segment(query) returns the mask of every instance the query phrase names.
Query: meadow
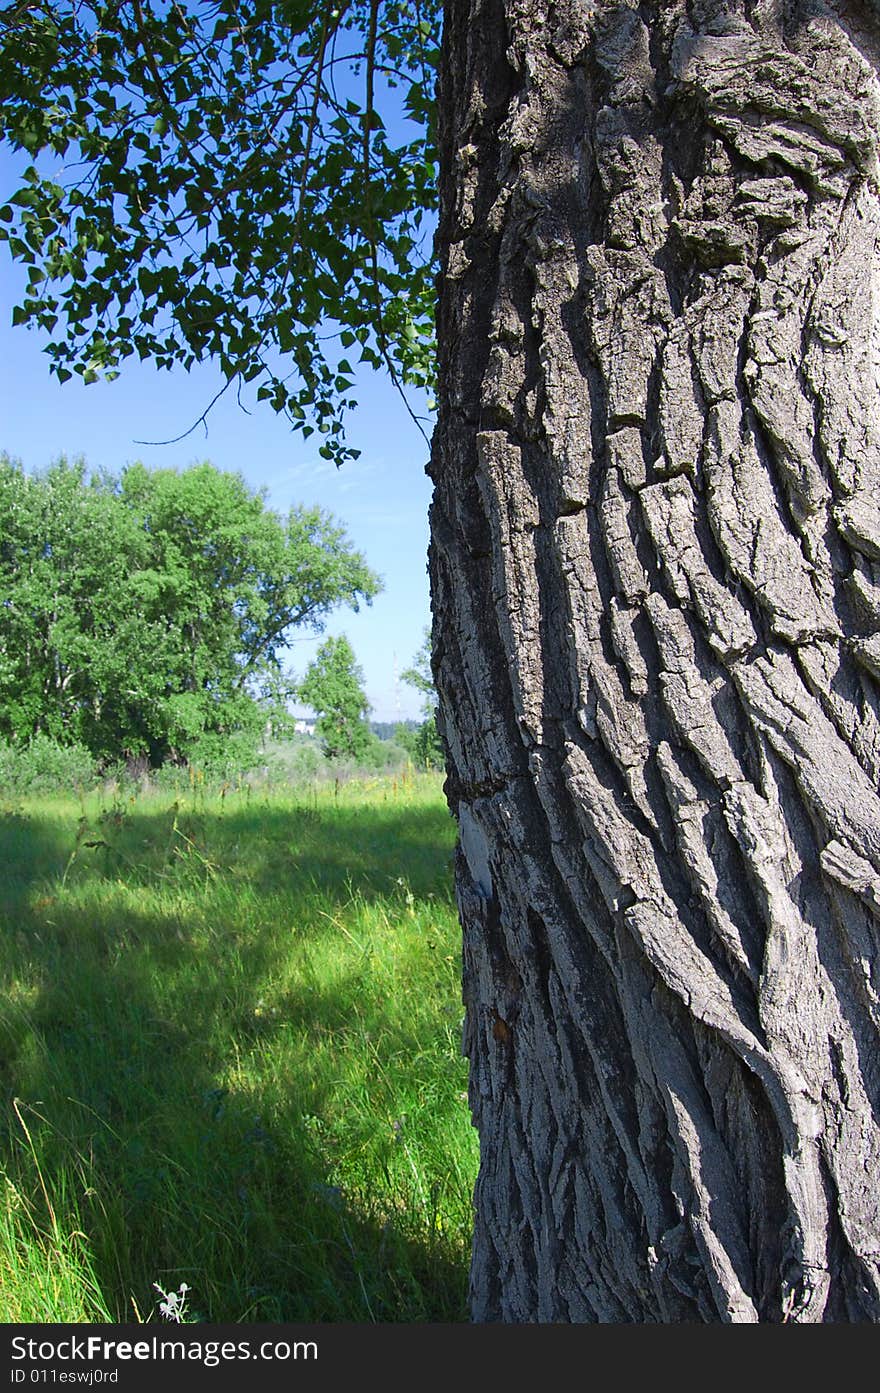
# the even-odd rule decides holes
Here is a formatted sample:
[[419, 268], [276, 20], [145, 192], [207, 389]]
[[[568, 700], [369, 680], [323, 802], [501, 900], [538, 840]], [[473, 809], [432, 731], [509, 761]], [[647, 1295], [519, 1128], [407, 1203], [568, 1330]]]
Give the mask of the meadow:
[[107, 790], [73, 797], [26, 797], [0, 805], [0, 1084], [5, 1104], [0, 1132], [0, 1322], [124, 1322], [160, 1320], [161, 1292], [185, 1291], [186, 1319], [216, 1322], [431, 1322], [464, 1320], [477, 1142], [466, 1101], [466, 1062], [462, 1057], [459, 934], [450, 877], [454, 831], [436, 774], [407, 775], [296, 788], [206, 787], [197, 775], [178, 790]]

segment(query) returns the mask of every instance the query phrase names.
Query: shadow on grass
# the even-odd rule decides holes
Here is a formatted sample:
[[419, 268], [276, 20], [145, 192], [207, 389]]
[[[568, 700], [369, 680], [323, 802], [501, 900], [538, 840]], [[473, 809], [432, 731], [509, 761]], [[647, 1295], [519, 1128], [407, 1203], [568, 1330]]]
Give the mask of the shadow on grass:
[[[206, 808], [191, 800], [170, 801], [148, 811], [116, 805], [90, 818], [77, 858], [95, 861], [94, 871], [115, 880], [121, 872], [130, 882], [151, 881], [164, 858], [186, 854], [186, 838], [195, 843], [193, 861], [197, 861], [199, 843], [210, 846], [215, 869], [228, 869], [231, 863], [261, 890], [275, 890], [294, 879], [315, 884], [328, 893], [356, 892], [368, 899], [385, 897], [401, 882], [417, 897], [435, 896], [450, 904], [453, 900], [451, 875], [453, 824], [444, 806], [397, 808], [393, 804], [351, 808], [327, 803], [316, 810], [308, 805], [281, 807], [255, 799], [244, 806], [240, 797], [223, 807], [215, 801]], [[53, 823], [16, 814], [1, 834], [0, 854], [18, 863], [18, 880], [51, 878], [63, 871], [73, 849], [69, 829], [64, 837]], [[21, 850], [22, 840], [33, 836], [40, 842], [39, 858]]]
[[[457, 1096], [442, 1067], [449, 1029], [445, 1003], [401, 1013], [400, 1002], [370, 992], [369, 967], [359, 955], [327, 985], [291, 984], [284, 934], [278, 932], [276, 897], [291, 886], [308, 887], [335, 915], [356, 893], [366, 902], [386, 899], [390, 891], [450, 903], [446, 849], [452, 839], [443, 809], [287, 809], [268, 806], [104, 810], [86, 823], [17, 815], [0, 818], [0, 973], [7, 1003], [0, 1010], [0, 1078], [10, 1124], [0, 1136], [0, 1164], [18, 1189], [25, 1187], [44, 1233], [50, 1229], [50, 1208], [62, 1229], [84, 1231], [99, 1285], [117, 1321], [150, 1314], [156, 1280], [167, 1289], [188, 1282], [194, 1311], [211, 1321], [444, 1321], [465, 1319], [467, 1235], [447, 1225], [444, 1186], [460, 1184], [438, 1165], [410, 1189], [395, 1182], [403, 1139], [391, 1096], [435, 1091], [440, 1112]], [[340, 1115], [340, 1100], [394, 1076], [395, 1086], [355, 1116]], [[287, 982], [272, 1008], [263, 1005], [273, 981]]]

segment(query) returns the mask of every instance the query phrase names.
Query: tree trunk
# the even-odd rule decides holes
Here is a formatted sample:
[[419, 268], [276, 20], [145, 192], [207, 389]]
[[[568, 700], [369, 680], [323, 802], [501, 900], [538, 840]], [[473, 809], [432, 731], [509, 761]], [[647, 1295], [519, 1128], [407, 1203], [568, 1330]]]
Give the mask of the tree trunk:
[[449, 0], [441, 84], [441, 393], [431, 468], [435, 671], [448, 764], [448, 797], [460, 827], [456, 885], [464, 932], [465, 1049], [471, 1064], [470, 1102], [481, 1143], [471, 1283], [472, 1318], [483, 1322], [880, 1321], [880, 798], [880, 541], [878, 183], [880, 28], [868, 5], [708, 0], [630, 7], [583, 0]]

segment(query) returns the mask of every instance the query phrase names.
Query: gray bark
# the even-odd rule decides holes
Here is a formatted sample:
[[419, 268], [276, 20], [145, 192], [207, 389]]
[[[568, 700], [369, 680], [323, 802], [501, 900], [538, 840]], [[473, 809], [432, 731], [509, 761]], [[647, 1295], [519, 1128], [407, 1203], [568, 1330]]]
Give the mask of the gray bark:
[[471, 1061], [470, 1102], [481, 1145], [471, 1283], [473, 1319], [554, 1322], [804, 1322], [880, 1320], [880, 798], [880, 541], [879, 25], [869, 6], [755, 0], [674, 0], [637, 6], [580, 0], [449, 0], [442, 76], [441, 385], [434, 449], [431, 559], [435, 661], [451, 806], [460, 823], [457, 887], [464, 934], [465, 1049]]

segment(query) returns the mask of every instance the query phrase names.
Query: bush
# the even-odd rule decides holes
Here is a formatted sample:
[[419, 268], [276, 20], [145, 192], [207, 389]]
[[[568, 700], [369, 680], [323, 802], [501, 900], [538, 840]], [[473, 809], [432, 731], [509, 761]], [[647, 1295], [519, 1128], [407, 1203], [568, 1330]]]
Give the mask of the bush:
[[420, 768], [434, 770], [443, 770], [445, 762], [444, 754], [437, 729], [435, 715], [431, 714], [415, 728], [401, 724], [395, 729], [395, 739], [405, 749], [415, 765]]
[[25, 744], [16, 744], [0, 739], [0, 794], [10, 796], [56, 792], [92, 787], [98, 782], [99, 772], [97, 764], [90, 752], [79, 744], [63, 745], [45, 735], [38, 734]]
[[308, 737], [295, 737], [290, 742], [271, 742], [264, 756], [262, 771], [267, 782], [275, 786], [283, 784], [294, 786], [305, 783], [352, 779], [375, 774], [399, 772], [408, 764], [409, 754], [398, 744], [373, 737], [358, 755], [340, 755], [328, 757], [317, 739]]
[[401, 744], [385, 740], [380, 740], [374, 734], [370, 742], [357, 758], [357, 764], [361, 767], [370, 771], [387, 772], [402, 768], [408, 760], [408, 752]]
[[212, 779], [230, 779], [240, 774], [244, 774], [265, 762], [258, 733], [243, 730], [229, 733], [204, 732], [193, 743], [188, 755], [187, 764]]
[[277, 781], [286, 781], [293, 784], [314, 779], [321, 772], [326, 761], [317, 743], [313, 739], [302, 741], [291, 741], [288, 746], [281, 746], [276, 753], [267, 755], [267, 761], [270, 779]]
[[414, 755], [418, 763], [427, 769], [442, 770], [445, 766], [445, 756], [436, 724], [436, 717], [433, 713], [419, 726], [416, 735]]
[[414, 763], [417, 768], [434, 768], [419, 746], [419, 732], [412, 732], [413, 748], [409, 751], [401, 740], [381, 740], [372, 734], [361, 754], [328, 758], [315, 738], [296, 736], [289, 740], [272, 740], [261, 750], [248, 735], [203, 736], [190, 763], [169, 762], [152, 770], [132, 759], [127, 763], [101, 764], [81, 745], [63, 746], [45, 735], [36, 736], [26, 745], [0, 740], [0, 798], [93, 788], [100, 783], [112, 784], [120, 791], [151, 787], [177, 795], [229, 785], [290, 786], [384, 774], [395, 774]]

